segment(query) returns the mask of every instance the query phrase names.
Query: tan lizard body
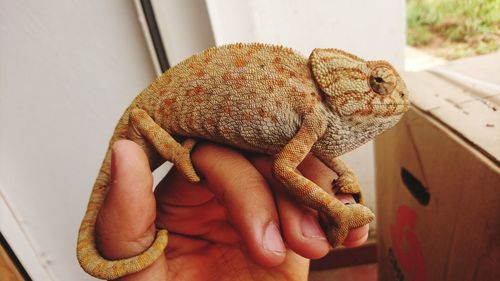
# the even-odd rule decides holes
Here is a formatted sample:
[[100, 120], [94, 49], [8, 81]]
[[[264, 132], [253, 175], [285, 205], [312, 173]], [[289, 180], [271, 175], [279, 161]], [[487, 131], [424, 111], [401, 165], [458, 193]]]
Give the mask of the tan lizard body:
[[[236, 44], [208, 49], [187, 59], [167, 71], [136, 97], [121, 118], [110, 141], [110, 146], [119, 139], [132, 139], [144, 147], [153, 169], [166, 160], [171, 161], [190, 182], [200, 181], [191, 163], [189, 153], [195, 142], [192, 138], [206, 139], [251, 151], [275, 155], [273, 172], [286, 189], [305, 205], [318, 211], [322, 217], [323, 227], [332, 246], [340, 246], [350, 229], [367, 224], [374, 219], [372, 212], [361, 204], [345, 205], [297, 172], [297, 166], [310, 151], [340, 176], [333, 184], [338, 192], [353, 194], [357, 202], [363, 203], [359, 186], [351, 170], [337, 157], [365, 143], [384, 130], [393, 126], [409, 108], [408, 94], [403, 81], [393, 67], [382, 61], [368, 62], [348, 53], [334, 49], [315, 49], [308, 60], [287, 47], [260, 44]], [[162, 254], [167, 242], [167, 230], [160, 230], [153, 245], [141, 255], [127, 259], [110, 261], [102, 258], [96, 248], [94, 235], [96, 218], [109, 186], [110, 172], [110, 152], [109, 148], [93, 189], [87, 211], [80, 227], [77, 249], [78, 260], [87, 273], [99, 278], [114, 279], [143, 269], [152, 263]], [[189, 137], [182, 145], [170, 135]]]

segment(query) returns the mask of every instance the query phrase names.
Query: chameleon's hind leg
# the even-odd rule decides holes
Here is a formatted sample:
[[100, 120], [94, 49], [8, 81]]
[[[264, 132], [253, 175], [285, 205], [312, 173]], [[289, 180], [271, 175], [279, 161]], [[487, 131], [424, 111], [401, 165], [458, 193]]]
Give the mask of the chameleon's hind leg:
[[312, 120], [304, 119], [302, 126], [297, 133], [276, 156], [273, 168], [274, 174], [295, 197], [307, 206], [318, 211], [326, 218], [327, 224], [324, 228], [330, 243], [333, 247], [340, 245], [345, 240], [350, 229], [359, 227], [370, 222], [374, 217], [369, 209], [359, 204], [355, 204], [345, 205], [340, 201], [300, 174], [296, 169], [299, 164], [307, 155], [318, 138], [317, 127], [319, 125]]
[[172, 162], [176, 167], [185, 177], [189, 182], [199, 182], [200, 178], [195, 171], [190, 158], [190, 152], [195, 144], [195, 140], [191, 139], [188, 139], [184, 141], [183, 145], [179, 144], [173, 137], [154, 121], [144, 110], [137, 108], [133, 108], [130, 112], [130, 121], [134, 130], [135, 130], [152, 144], [161, 156], [167, 160]]

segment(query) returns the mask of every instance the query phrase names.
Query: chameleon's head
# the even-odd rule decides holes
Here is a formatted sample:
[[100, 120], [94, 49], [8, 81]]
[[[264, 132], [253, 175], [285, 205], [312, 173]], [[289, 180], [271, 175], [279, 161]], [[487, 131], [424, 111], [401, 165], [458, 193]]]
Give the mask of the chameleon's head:
[[409, 108], [408, 91], [402, 79], [393, 67], [385, 61], [366, 61], [356, 56], [337, 49], [314, 49], [310, 57], [310, 63], [315, 80], [325, 95], [325, 101], [334, 114], [358, 123], [378, 117], [384, 118], [399, 119]]

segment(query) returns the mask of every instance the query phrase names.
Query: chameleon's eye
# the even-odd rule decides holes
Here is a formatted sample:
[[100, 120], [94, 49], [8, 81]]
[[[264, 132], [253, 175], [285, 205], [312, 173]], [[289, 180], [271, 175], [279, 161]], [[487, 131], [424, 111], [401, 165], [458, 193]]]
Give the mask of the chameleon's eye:
[[371, 75], [369, 79], [369, 84], [371, 89], [378, 94], [382, 95], [386, 95], [391, 94], [395, 86], [396, 79], [394, 75], [391, 70], [385, 67], [378, 67], [373, 70]]
[[384, 84], [385, 82], [383, 78], [381, 77], [372, 77], [374, 76], [370, 77], [370, 81], [369, 81], [371, 89], [375, 92], [379, 94], [384, 95], [389, 94]]

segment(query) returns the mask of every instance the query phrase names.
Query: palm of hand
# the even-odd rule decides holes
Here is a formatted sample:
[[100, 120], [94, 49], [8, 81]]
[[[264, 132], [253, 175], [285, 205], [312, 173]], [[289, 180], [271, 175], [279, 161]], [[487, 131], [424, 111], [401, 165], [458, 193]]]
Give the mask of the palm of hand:
[[[315, 213], [296, 204], [289, 198], [280, 192], [270, 172], [271, 159], [262, 157], [253, 158], [252, 163], [236, 151], [213, 145], [200, 145], [193, 153], [193, 163], [204, 179], [201, 183], [191, 184], [176, 172], [169, 173], [152, 194], [152, 178], [147, 158], [139, 146], [129, 141], [117, 142], [113, 148], [111, 171], [113, 180], [107, 196], [98, 216], [96, 234], [98, 248], [105, 257], [112, 259], [134, 256], [147, 249], [153, 240], [156, 228], [169, 229], [169, 241], [165, 253], [149, 267], [140, 272], [126, 276], [119, 280], [307, 280], [309, 258], [320, 258], [329, 251], [329, 245], [319, 226]], [[306, 158], [309, 169], [302, 170], [303, 174], [325, 186], [330, 186], [332, 178], [324, 175], [333, 173], [316, 160]], [[351, 231], [351, 245], [358, 245], [364, 242], [367, 228]]]
[[276, 267], [264, 267], [255, 263], [250, 256], [246, 254], [239, 235], [232, 225], [230, 217], [218, 199], [206, 188], [185, 182], [181, 185], [177, 184], [175, 188], [163, 188], [162, 184], [165, 183], [165, 187], [171, 185], [171, 183], [184, 181], [176, 174], [171, 174], [165, 178], [156, 194], [157, 202], [160, 202], [158, 210], [157, 225], [169, 229], [169, 243], [165, 254], [167, 280], [285, 280], [303, 280], [307, 279], [308, 260], [296, 254], [290, 250], [287, 250], [285, 261]]

